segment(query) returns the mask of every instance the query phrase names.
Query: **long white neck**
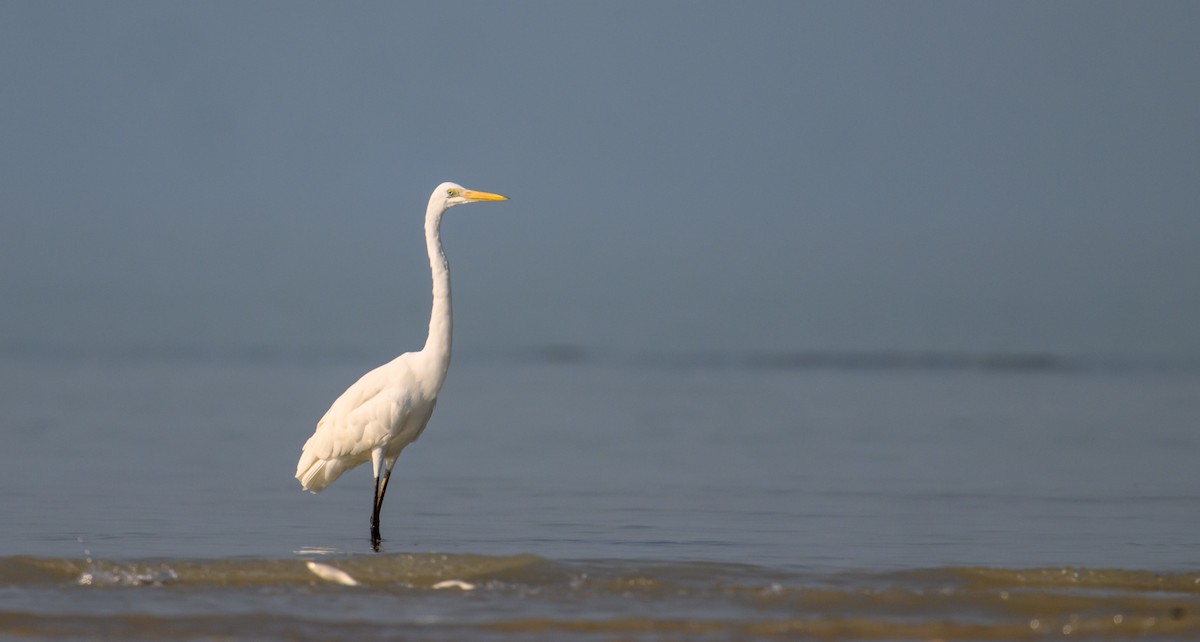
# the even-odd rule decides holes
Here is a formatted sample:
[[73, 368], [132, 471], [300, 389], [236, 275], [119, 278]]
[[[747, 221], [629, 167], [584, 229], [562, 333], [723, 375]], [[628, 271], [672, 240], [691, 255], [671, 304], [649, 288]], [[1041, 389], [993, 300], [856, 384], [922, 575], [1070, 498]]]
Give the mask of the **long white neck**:
[[437, 375], [436, 382], [439, 389], [448, 369], [451, 355], [452, 333], [451, 287], [448, 262], [440, 241], [440, 223], [445, 210], [443, 205], [433, 203], [432, 198], [426, 213], [425, 226], [425, 234], [432, 275], [432, 292], [433, 296], [428, 338], [422, 352], [429, 357]]

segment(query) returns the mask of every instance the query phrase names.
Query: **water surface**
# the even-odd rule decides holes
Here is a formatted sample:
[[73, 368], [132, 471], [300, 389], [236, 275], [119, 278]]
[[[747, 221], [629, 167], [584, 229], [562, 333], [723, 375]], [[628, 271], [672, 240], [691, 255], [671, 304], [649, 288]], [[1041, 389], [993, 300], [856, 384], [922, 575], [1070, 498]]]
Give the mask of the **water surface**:
[[[463, 360], [454, 364], [430, 428], [399, 460], [383, 515], [384, 553], [369, 553], [370, 472], [354, 470], [318, 496], [301, 492], [292, 476], [299, 449], [329, 402], [373, 362], [355, 359], [165, 356], [74, 358], [24, 354], [0, 359], [0, 421], [10, 453], [0, 477], [5, 496], [0, 547], [0, 632], [100, 639], [283, 638], [411, 638], [672, 639], [811, 636], [833, 638], [1016, 638], [1074, 631], [1102, 637], [1194, 635], [1200, 583], [1197, 472], [1200, 376], [1186, 368], [1065, 367], [1056, 362], [895, 362], [888, 360], [600, 360], [587, 358]], [[344, 571], [359, 584], [349, 587], [316, 575], [308, 560]], [[432, 588], [449, 579], [471, 587]]]

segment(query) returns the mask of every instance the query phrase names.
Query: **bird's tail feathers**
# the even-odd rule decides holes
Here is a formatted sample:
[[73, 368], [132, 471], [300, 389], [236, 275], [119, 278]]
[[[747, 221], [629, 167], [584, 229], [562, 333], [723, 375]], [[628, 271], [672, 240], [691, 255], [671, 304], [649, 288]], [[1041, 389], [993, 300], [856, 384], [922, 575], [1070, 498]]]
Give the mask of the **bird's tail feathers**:
[[298, 463], [295, 478], [300, 481], [303, 489], [313, 493], [319, 492], [338, 478], [346, 469], [342, 461], [335, 459], [322, 459], [306, 451], [302, 455]]

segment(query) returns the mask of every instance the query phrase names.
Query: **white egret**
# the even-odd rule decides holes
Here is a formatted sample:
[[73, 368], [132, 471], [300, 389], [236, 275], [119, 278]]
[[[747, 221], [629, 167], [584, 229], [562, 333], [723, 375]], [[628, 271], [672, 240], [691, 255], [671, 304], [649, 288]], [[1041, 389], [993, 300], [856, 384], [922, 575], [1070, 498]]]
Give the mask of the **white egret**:
[[402, 450], [420, 436], [429, 421], [448, 370], [451, 354], [452, 330], [451, 292], [448, 263], [440, 239], [440, 226], [443, 215], [451, 207], [470, 202], [507, 200], [505, 196], [466, 189], [447, 181], [436, 188], [429, 199], [425, 219], [425, 236], [432, 274], [433, 300], [427, 341], [420, 351], [406, 353], [364, 375], [337, 398], [318, 423], [314, 433], [304, 445], [295, 476], [305, 490], [316, 493], [335, 481], [342, 473], [369, 461], [373, 464], [374, 497], [371, 525], [372, 546], [377, 551], [380, 543], [380, 514], [383, 498], [395, 463]]

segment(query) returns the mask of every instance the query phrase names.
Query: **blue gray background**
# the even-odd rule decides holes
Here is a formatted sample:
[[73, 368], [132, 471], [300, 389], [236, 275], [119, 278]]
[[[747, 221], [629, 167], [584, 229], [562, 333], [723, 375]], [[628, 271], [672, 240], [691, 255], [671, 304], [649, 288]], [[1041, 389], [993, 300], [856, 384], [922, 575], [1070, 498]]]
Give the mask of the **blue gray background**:
[[511, 196], [511, 203], [455, 209], [443, 225], [455, 282], [459, 356], [564, 344], [596, 351], [706, 353], [812, 350], [1011, 351], [1174, 359], [1200, 356], [1200, 74], [1200, 5], [1189, 2], [879, 2], [434, 2], [418, 3], [194, 2], [5, 2], [0, 5], [0, 346], [7, 350], [316, 353], [350, 350], [382, 355], [420, 346], [428, 313], [429, 277], [420, 227], [426, 195], [442, 179]]

